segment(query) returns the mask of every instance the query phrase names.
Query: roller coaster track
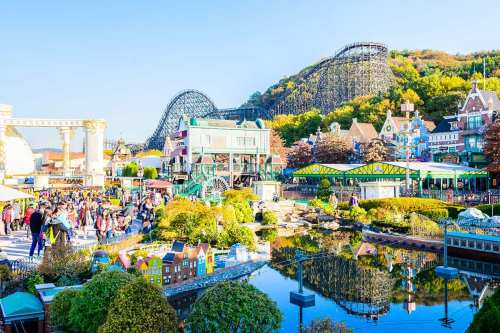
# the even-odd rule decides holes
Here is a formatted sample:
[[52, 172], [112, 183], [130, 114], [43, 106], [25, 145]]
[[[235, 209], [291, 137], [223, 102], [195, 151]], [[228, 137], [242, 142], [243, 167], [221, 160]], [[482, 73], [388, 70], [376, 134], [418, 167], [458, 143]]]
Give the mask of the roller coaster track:
[[313, 107], [319, 108], [323, 113], [327, 113], [344, 102], [358, 96], [371, 95], [387, 91], [392, 81], [392, 75], [387, 62], [388, 54], [388, 48], [385, 44], [370, 42], [357, 42], [345, 46], [336, 52], [334, 56], [323, 59], [302, 71], [298, 80], [295, 84], [297, 88], [292, 91], [284, 93], [270, 109], [271, 115], [282, 114], [298, 114], [306, 111]]

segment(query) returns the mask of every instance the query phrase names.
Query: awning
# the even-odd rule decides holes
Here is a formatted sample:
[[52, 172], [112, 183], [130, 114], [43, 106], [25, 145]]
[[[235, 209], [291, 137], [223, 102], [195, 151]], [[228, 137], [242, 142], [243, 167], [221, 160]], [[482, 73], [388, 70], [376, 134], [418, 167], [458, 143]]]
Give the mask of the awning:
[[0, 185], [0, 202], [4, 202], [19, 199], [25, 199], [32, 198], [34, 197], [26, 193], [6, 186]]
[[172, 183], [168, 181], [164, 180], [148, 180], [145, 182], [145, 186], [149, 188], [156, 189], [166, 189], [171, 187], [172, 185]]

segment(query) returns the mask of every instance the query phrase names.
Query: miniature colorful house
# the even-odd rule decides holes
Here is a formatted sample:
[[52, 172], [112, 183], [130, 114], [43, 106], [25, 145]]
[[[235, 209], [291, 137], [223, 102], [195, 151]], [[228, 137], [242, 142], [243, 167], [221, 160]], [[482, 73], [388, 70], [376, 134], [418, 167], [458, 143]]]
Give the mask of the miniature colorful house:
[[139, 259], [136, 264], [137, 270], [143, 275], [145, 279], [151, 283], [161, 287], [163, 285], [162, 266], [162, 259], [156, 256], [152, 256], [144, 259]]
[[[197, 275], [200, 276], [207, 274], [210, 274], [214, 272], [215, 261], [215, 257], [212, 249], [209, 243], [200, 243], [196, 249], [198, 253], [198, 260]], [[200, 265], [204, 266], [200, 268]]]
[[183, 281], [195, 277], [197, 274], [197, 263], [198, 261], [196, 249], [188, 247], [184, 242], [175, 241], [172, 245], [171, 251], [167, 252], [162, 259], [162, 267], [163, 283], [166, 285]]

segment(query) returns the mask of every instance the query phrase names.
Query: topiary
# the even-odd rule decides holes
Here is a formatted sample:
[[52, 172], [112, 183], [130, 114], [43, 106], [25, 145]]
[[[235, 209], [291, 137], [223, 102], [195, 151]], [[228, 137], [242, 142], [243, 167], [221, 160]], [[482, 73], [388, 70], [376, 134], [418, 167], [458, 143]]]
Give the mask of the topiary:
[[330, 181], [326, 178], [322, 178], [319, 185], [317, 193], [317, 198], [325, 202], [329, 200], [329, 196], [330, 196], [332, 192], [331, 189], [331, 185]]
[[110, 272], [105, 272], [97, 274], [88, 282], [84, 286], [81, 292], [75, 300], [70, 312], [70, 326], [77, 328], [79, 332], [96, 333], [98, 329], [105, 321], [108, 311], [110, 305], [120, 288], [126, 285], [135, 279], [133, 275], [126, 273], [115, 271]]
[[186, 320], [188, 331], [200, 333], [209, 332], [277, 332], [280, 327], [282, 319], [282, 315], [277, 306], [268, 296], [250, 284], [231, 281], [220, 283], [209, 289], [196, 301], [193, 310]]
[[172, 332], [177, 332], [178, 322], [175, 311], [170, 305], [159, 287], [153, 285], [141, 278], [137, 278], [132, 282], [119, 290], [110, 306], [105, 322], [99, 329], [99, 333], [115, 333], [130, 332], [153, 333], [162, 332], [167, 333]]
[[81, 290], [74, 288], [66, 288], [55, 296], [50, 306], [50, 323], [53, 329], [64, 331], [73, 331], [77, 330], [71, 325], [70, 317], [70, 313], [72, 305], [75, 299], [80, 296]]
[[448, 218], [449, 216], [448, 209], [444, 208], [432, 208], [434, 209], [421, 210], [417, 212], [433, 220], [434, 221], [438, 221], [441, 219]]

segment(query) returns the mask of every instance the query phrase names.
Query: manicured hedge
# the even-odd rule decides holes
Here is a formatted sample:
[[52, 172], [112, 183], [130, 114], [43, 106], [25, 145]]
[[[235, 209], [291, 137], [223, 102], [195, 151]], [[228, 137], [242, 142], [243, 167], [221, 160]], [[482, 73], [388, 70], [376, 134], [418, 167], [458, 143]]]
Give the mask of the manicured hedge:
[[432, 208], [434, 209], [422, 210], [417, 212], [435, 221], [437, 221], [443, 218], [447, 218], [449, 217], [449, 213], [448, 209], [444, 208]]
[[[473, 207], [478, 209], [484, 213], [490, 216], [492, 215], [492, 205], [486, 204], [482, 205], [480, 205]], [[493, 204], [493, 215], [500, 215], [500, 204]]]
[[401, 212], [419, 212], [421, 211], [439, 208], [446, 208], [448, 204], [440, 200], [432, 199], [421, 198], [411, 197], [402, 197], [400, 198], [392, 198], [378, 199], [364, 200], [360, 201], [359, 206], [367, 211], [373, 208], [384, 208], [388, 209], [397, 210]]
[[461, 206], [447, 206], [448, 214], [450, 218], [456, 219], [458, 218], [458, 214], [466, 209], [465, 207]]

